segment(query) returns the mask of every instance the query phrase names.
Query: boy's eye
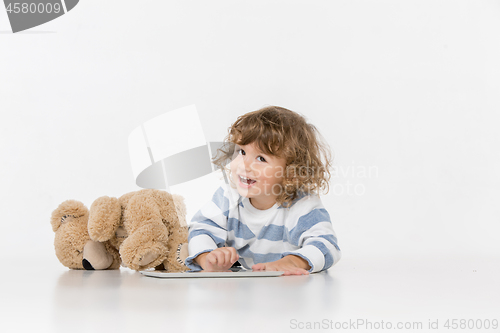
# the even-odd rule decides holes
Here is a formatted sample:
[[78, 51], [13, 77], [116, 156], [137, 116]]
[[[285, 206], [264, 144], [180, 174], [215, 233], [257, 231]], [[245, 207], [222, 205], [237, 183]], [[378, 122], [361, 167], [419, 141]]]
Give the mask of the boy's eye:
[[[238, 153], [242, 155], [245, 155], [246, 154], [244, 150], [242, 149], [238, 149]], [[261, 162], [266, 162], [265, 158], [261, 156], [256, 157], [259, 159], [259, 158], [262, 159]]]

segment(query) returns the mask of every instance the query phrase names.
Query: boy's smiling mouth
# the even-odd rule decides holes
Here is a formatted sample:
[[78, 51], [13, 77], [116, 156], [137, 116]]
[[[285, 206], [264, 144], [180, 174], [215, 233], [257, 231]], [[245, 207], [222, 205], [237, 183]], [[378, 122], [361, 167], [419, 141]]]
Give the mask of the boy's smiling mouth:
[[253, 185], [256, 181], [256, 180], [242, 176], [243, 175], [238, 175], [239, 180], [241, 184], [248, 186]]

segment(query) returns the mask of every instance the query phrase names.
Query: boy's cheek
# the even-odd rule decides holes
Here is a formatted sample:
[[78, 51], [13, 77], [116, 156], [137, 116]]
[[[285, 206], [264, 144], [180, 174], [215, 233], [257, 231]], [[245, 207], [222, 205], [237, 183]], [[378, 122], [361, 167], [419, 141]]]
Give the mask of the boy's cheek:
[[237, 165], [236, 161], [234, 161], [230, 163], [230, 168], [233, 178], [235, 179], [237, 172]]
[[256, 178], [260, 178], [262, 173], [261, 174], [261, 170], [257, 169], [254, 169], [254, 177]]
[[267, 166], [267, 167], [264, 168], [261, 173], [264, 177], [265, 178], [270, 178], [271, 175], [272, 177], [272, 167]]
[[235, 169], [236, 165], [236, 160], [234, 160], [230, 162], [230, 169], [233, 171]]

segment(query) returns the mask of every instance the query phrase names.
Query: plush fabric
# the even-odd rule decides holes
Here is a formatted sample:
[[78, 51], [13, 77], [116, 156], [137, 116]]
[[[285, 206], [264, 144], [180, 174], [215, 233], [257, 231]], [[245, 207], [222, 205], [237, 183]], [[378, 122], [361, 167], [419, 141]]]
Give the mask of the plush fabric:
[[143, 270], [151, 268], [164, 269], [171, 271], [185, 271], [187, 268], [178, 253], [181, 249], [180, 245], [187, 242], [186, 206], [181, 196], [158, 190], [146, 189], [125, 194], [118, 198], [103, 196], [94, 201], [89, 211], [82, 203], [75, 200], [68, 200], [60, 204], [58, 208], [52, 213], [51, 222], [55, 237], [54, 244], [57, 257], [64, 266], [74, 269], [117, 269], [122, 265], [134, 270]]

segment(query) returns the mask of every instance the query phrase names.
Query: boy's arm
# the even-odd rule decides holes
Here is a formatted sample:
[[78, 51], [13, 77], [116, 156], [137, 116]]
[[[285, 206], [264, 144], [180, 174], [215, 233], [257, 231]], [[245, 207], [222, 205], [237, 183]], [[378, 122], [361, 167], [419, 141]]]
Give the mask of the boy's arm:
[[229, 270], [232, 266], [238, 259], [238, 253], [234, 247], [220, 247], [210, 252], [206, 252], [199, 255], [194, 259], [197, 264], [205, 271], [225, 271]]
[[227, 234], [227, 215], [230, 208], [228, 199], [225, 194], [224, 188], [220, 187], [215, 193], [210, 201], [198, 211], [192, 219], [189, 226], [188, 247], [189, 255], [185, 262], [186, 266], [194, 271], [203, 269], [196, 259], [201, 254], [210, 252], [225, 245]]
[[209, 254], [211, 252], [205, 252], [200, 254], [192, 260], [195, 262], [204, 269], [205, 257], [205, 256]]
[[309, 272], [317, 272], [325, 270], [336, 264], [341, 257], [341, 251], [337, 244], [337, 239], [331, 223], [329, 213], [321, 206], [319, 206], [299, 218], [295, 227], [290, 231], [291, 243], [301, 248], [294, 251], [289, 251], [282, 254], [283, 257], [294, 255], [299, 257], [308, 263], [310, 267]]
[[282, 253], [282, 258], [274, 263], [285, 261], [309, 272], [318, 272], [329, 268], [338, 262], [341, 257], [341, 251], [337, 244], [337, 239], [328, 213], [317, 195], [310, 195], [302, 199], [290, 208], [287, 224], [288, 231], [286, 241], [299, 248], [297, 250], [289, 251]]
[[266, 263], [262, 263], [251, 266], [253, 270], [259, 271], [263, 270], [268, 271], [284, 271], [284, 275], [308, 275], [311, 268], [307, 261], [298, 256], [294, 255], [287, 255], [282, 258], [276, 261]]
[[225, 245], [226, 239], [226, 230], [211, 219], [206, 219], [196, 222], [192, 222], [189, 228], [188, 243], [188, 251], [189, 255], [185, 261], [185, 265], [192, 270], [200, 270], [204, 268], [199, 264], [200, 255], [208, 254], [208, 253], [216, 249]]
[[317, 272], [328, 269], [340, 259], [341, 255], [340, 249], [337, 244], [337, 239], [333, 230], [329, 215], [318, 199], [307, 202], [302, 210], [306, 212], [309, 204], [309, 211], [301, 214], [289, 214], [297, 217], [296, 221], [289, 224], [290, 231], [285, 241], [286, 241], [300, 248], [296, 250], [282, 253], [282, 258], [274, 262], [262, 263], [251, 266], [255, 270], [266, 270], [285, 271], [285, 275], [298, 274], [304, 274], [312, 272]]

